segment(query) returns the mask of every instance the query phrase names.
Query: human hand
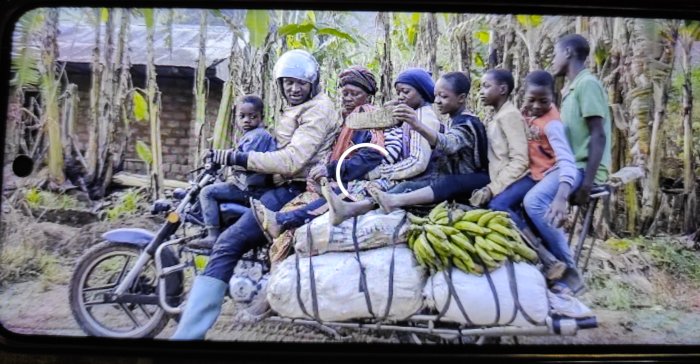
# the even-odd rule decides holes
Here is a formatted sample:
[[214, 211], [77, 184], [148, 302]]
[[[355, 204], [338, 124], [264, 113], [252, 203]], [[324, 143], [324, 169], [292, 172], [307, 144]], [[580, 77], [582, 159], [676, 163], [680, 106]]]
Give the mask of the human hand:
[[546, 222], [551, 226], [558, 228], [562, 226], [564, 222], [567, 213], [567, 209], [566, 200], [563, 198], [555, 198], [551, 204], [550, 208], [544, 217]]
[[308, 175], [308, 179], [315, 181], [317, 181], [322, 177], [328, 177], [328, 173], [327, 169], [325, 165], [320, 164], [315, 166], [310, 170]]
[[228, 165], [228, 161], [230, 160], [229, 156], [236, 153], [232, 150], [219, 149], [215, 149], [211, 151], [211, 159], [213, 163], [216, 163], [222, 165]]
[[392, 117], [400, 122], [404, 122], [408, 123], [411, 127], [415, 128], [421, 123], [418, 119], [415, 111], [409, 106], [404, 104], [400, 104], [395, 107], [392, 113]]
[[581, 206], [587, 203], [590, 197], [590, 192], [592, 187], [590, 184], [584, 185], [582, 184], [574, 194], [572, 201], [575, 205], [577, 205]]
[[471, 197], [469, 201], [471, 205], [476, 206], [482, 206], [490, 201], [492, 197], [492, 192], [488, 186], [473, 192]]
[[384, 103], [383, 106], [385, 108], [392, 108], [400, 104], [401, 103], [397, 100], [395, 98]]

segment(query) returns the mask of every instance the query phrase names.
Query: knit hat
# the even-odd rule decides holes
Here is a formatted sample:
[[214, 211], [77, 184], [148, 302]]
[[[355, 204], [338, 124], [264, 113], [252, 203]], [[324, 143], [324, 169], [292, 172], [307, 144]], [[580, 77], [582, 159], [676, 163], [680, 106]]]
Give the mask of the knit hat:
[[433, 103], [434, 101], [434, 90], [435, 84], [430, 74], [426, 70], [419, 68], [409, 68], [399, 74], [394, 84], [401, 83], [410, 85], [417, 90], [424, 100]]

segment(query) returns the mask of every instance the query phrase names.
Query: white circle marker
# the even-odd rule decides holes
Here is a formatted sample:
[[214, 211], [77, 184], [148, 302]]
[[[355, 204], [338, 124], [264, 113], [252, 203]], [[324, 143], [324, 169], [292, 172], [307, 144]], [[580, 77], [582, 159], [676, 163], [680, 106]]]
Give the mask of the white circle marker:
[[358, 149], [365, 147], [371, 148], [376, 150], [380, 152], [386, 157], [389, 153], [385, 148], [375, 144], [369, 143], [361, 143], [352, 146], [343, 152], [338, 160], [335, 176], [338, 186], [343, 194], [348, 198], [354, 201], [356, 201], [348, 192], [345, 188], [342, 182], [341, 177], [341, 168], [345, 158], [352, 152]]

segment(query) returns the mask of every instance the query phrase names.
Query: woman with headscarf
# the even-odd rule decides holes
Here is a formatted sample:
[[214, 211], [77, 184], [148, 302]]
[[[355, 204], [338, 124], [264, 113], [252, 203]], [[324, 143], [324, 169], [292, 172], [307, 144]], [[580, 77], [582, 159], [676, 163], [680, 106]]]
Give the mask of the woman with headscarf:
[[[397, 157], [395, 162], [382, 164], [366, 175], [369, 180], [377, 180], [367, 187], [388, 190], [404, 182], [410, 181], [417, 182], [424, 186], [430, 183], [432, 169], [431, 165], [432, 149], [429, 141], [404, 120], [411, 118], [433, 129], [439, 131], [444, 129], [433, 109], [432, 104], [435, 98], [434, 92], [435, 84], [430, 74], [425, 70], [418, 68], [410, 68], [399, 74], [394, 85], [397, 95], [397, 99], [387, 104], [394, 106], [392, 117], [399, 121], [399, 125], [385, 131], [385, 147], [389, 152], [390, 158], [395, 146], [400, 145], [400, 153]], [[375, 208], [376, 202], [370, 197], [354, 202], [346, 202], [334, 193], [329, 184], [323, 184], [321, 191], [323, 195], [329, 203], [331, 224], [337, 225], [348, 218], [361, 215]]]

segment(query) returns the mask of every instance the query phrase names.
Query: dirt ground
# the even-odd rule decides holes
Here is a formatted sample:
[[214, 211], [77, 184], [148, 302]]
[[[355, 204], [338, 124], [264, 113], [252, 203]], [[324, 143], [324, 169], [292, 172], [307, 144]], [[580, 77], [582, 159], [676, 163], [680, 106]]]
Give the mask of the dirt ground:
[[[625, 311], [593, 308], [599, 322], [599, 327], [595, 329], [583, 330], [573, 337], [518, 337], [519, 344], [671, 344], [700, 345], [700, 312], [655, 307]], [[79, 329], [72, 316], [68, 304], [68, 286], [64, 284], [49, 284], [39, 281], [29, 281], [8, 286], [0, 291], [0, 320], [7, 329], [18, 333], [29, 334], [83, 336], [83, 332]], [[238, 326], [231, 325], [232, 306], [228, 303], [224, 308], [221, 316], [213, 330], [209, 333], [208, 338], [212, 340], [257, 341], [333, 341], [331, 337], [312, 328], [265, 322], [254, 325]], [[352, 341], [369, 342], [397, 342], [396, 338], [379, 335], [363, 335], [352, 335]], [[174, 331], [173, 320], [157, 338], [168, 338]], [[586, 302], [586, 294], [582, 299]], [[63, 266], [68, 270], [70, 266]]]
[[[626, 247], [627, 252], [616, 256], [608, 250], [594, 251], [590, 267], [600, 273], [597, 284], [589, 284], [589, 291], [580, 299], [596, 313], [599, 324], [598, 328], [579, 331], [574, 337], [549, 336], [529, 337], [518, 337], [519, 344], [566, 344], [570, 345], [603, 344], [667, 344], [700, 345], [700, 290], [667, 274], [651, 270], [649, 262], [636, 248]], [[0, 283], [0, 321], [4, 327], [14, 332], [25, 334], [85, 336], [74, 320], [68, 304], [68, 281], [79, 251], [94, 242], [101, 232], [119, 226], [112, 224], [60, 228], [57, 223], [14, 221], [14, 226], [26, 225], [23, 231], [15, 232], [30, 240], [39, 248], [49, 252], [55, 262], [51, 271], [52, 280], [41, 276]], [[264, 321], [253, 325], [233, 325], [234, 308], [230, 302], [225, 304], [220, 318], [206, 338], [213, 340], [232, 341], [298, 341], [327, 342], [337, 340], [316, 329]], [[384, 333], [351, 334], [347, 341], [362, 342], [399, 342], [398, 336]], [[158, 221], [150, 221], [138, 217], [122, 223], [147, 228], [157, 225]], [[175, 323], [173, 319], [157, 338], [168, 339], [174, 331]], [[634, 288], [642, 294], [631, 298], [620, 288], [623, 284]], [[6, 230], [6, 243], [21, 239]], [[611, 303], [628, 305], [624, 308], [611, 308]], [[516, 342], [509, 338], [502, 343], [509, 344]]]

